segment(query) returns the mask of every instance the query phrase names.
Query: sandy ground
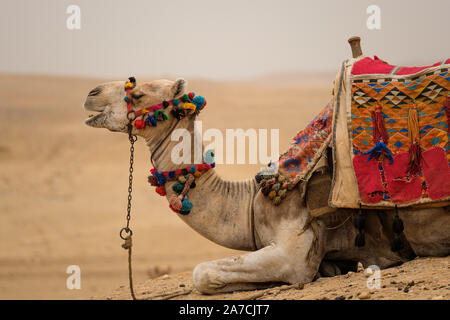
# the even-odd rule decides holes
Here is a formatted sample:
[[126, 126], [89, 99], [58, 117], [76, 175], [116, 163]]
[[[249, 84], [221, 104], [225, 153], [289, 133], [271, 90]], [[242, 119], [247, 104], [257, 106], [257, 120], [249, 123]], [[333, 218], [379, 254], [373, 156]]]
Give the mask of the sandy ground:
[[[185, 272], [172, 275], [164, 275], [160, 277], [137, 285], [135, 292], [138, 299], [152, 299], [156, 300], [171, 299], [202, 300], [206, 299], [259, 300], [342, 300], [384, 300], [388, 299], [403, 300], [407, 299], [434, 300], [448, 300], [450, 296], [450, 257], [443, 258], [418, 258], [400, 266], [386, 269], [380, 271], [380, 277], [379, 288], [372, 287], [371, 274], [362, 270], [358, 272], [351, 272], [347, 274], [328, 278], [320, 278], [313, 282], [302, 286], [293, 287], [286, 285], [269, 289], [211, 295], [202, 295], [193, 287], [192, 278], [192, 272]], [[106, 296], [92, 298], [99, 299], [130, 299], [129, 286], [122, 286]], [[369, 279], [369, 288], [367, 284]]]
[[[0, 299], [73, 299], [97, 297], [129, 297], [125, 286], [111, 294], [116, 289], [127, 285], [127, 258], [118, 233], [125, 222], [129, 148], [126, 135], [86, 127], [82, 121], [89, 115], [81, 107], [87, 93], [102, 80], [61, 78], [56, 77], [0, 75], [0, 125], [2, 132], [0, 141]], [[150, 168], [149, 151], [140, 139], [136, 146], [134, 198], [132, 217], [135, 281], [142, 284], [138, 291], [149, 291], [148, 295], [178, 288], [182, 282], [186, 288], [192, 287], [191, 272], [197, 263], [237, 254], [240, 252], [221, 247], [198, 235], [169, 210], [166, 201], [158, 196], [147, 184], [147, 175]], [[280, 129], [280, 152], [286, 149], [292, 136], [309, 122], [329, 100], [333, 76], [324, 82], [322, 78], [307, 85], [292, 78], [287, 81], [278, 80], [270, 83], [265, 80], [252, 83], [231, 83], [196, 80], [189, 81], [189, 89], [207, 97], [208, 106], [200, 117], [204, 129], [253, 128]], [[419, 267], [400, 267], [393, 278], [402, 285], [392, 285], [386, 281], [387, 288], [375, 294], [387, 298], [429, 297], [442, 296], [448, 299], [449, 259], [418, 259], [407, 265]], [[356, 296], [356, 287], [363, 291], [364, 277], [358, 273], [348, 278], [344, 276], [319, 280], [298, 292], [284, 291], [278, 294], [266, 294], [272, 298], [332, 298], [336, 295]], [[230, 179], [246, 179], [258, 171], [263, 164], [253, 165], [219, 165], [217, 172]], [[66, 286], [66, 268], [72, 264], [81, 267], [81, 290], [68, 290]], [[411, 292], [423, 292], [413, 285], [408, 294], [398, 291], [397, 286], [404, 286], [412, 280], [429, 289], [429, 295], [413, 296]], [[184, 298], [216, 298], [209, 296], [200, 296], [194, 292]], [[169, 279], [156, 278], [165, 273], [169, 273]], [[231, 294], [220, 298], [233, 298]]]

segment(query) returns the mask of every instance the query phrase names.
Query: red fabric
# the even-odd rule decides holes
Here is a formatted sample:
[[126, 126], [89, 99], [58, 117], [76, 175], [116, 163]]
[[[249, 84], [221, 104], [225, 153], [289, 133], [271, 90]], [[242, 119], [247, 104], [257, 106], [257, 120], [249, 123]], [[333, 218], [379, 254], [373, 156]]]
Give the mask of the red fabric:
[[359, 193], [362, 201], [366, 203], [377, 203], [383, 199], [383, 194], [384, 188], [383, 188], [381, 175], [378, 168], [378, 162], [374, 160], [367, 162], [368, 155], [356, 155], [353, 160], [353, 164], [359, 189]]
[[420, 177], [416, 175], [412, 176], [409, 181], [406, 179], [409, 160], [409, 152], [401, 152], [395, 156], [392, 164], [387, 160], [383, 163], [383, 167], [388, 191], [391, 199], [394, 203], [416, 201], [420, 199], [422, 194], [422, 185]]
[[440, 62], [438, 62], [430, 66], [418, 67], [402, 67], [394, 74], [399, 75], [404, 75], [413, 74], [419, 72], [423, 70], [431, 67], [438, 66], [442, 63]]
[[450, 196], [450, 169], [447, 161], [445, 149], [438, 147], [436, 147], [425, 151], [422, 154], [422, 170], [427, 186], [428, 190], [428, 194], [431, 199], [436, 200]]
[[[371, 74], [389, 74], [395, 66], [384, 62], [376, 56], [373, 58], [367, 57], [360, 60], [353, 65], [352, 71], [352, 75]], [[425, 69], [432, 67], [437, 66], [441, 64], [441, 62], [438, 62], [430, 66], [418, 67], [402, 67], [394, 74], [399, 75], [404, 75], [413, 74]], [[447, 59], [446, 64], [450, 63], [450, 59]]]
[[387, 64], [382, 61], [376, 56], [374, 56], [374, 59], [367, 57], [360, 60], [353, 65], [352, 71], [352, 75], [369, 74], [386, 74], [390, 73], [395, 66]]

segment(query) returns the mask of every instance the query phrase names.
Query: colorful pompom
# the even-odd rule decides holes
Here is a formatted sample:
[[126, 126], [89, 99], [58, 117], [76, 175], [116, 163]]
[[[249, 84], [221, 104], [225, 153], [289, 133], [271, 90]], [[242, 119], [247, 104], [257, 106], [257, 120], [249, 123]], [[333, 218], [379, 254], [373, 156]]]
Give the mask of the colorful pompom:
[[154, 118], [159, 121], [165, 121], [169, 118], [168, 117], [163, 110], [159, 109], [161, 110], [156, 110], [154, 114]]
[[169, 202], [172, 208], [175, 210], [179, 211], [181, 209], [182, 205], [182, 203], [178, 196], [172, 195], [172, 196], [169, 200]]
[[172, 100], [172, 102], [174, 106], [178, 106], [180, 102], [180, 100], [179, 99], [176, 99]]
[[192, 100], [193, 104], [198, 108], [195, 110], [200, 110], [203, 106], [205, 102], [205, 98], [201, 96], [197, 96]]
[[174, 179], [176, 176], [175, 171], [169, 171], [168, 176], [169, 178]]
[[134, 121], [134, 125], [136, 129], [144, 129], [145, 127], [145, 123], [142, 119], [138, 119]]
[[156, 172], [155, 172], [154, 176], [156, 179], [159, 185], [164, 185], [166, 182], [166, 178], [163, 174]]
[[172, 186], [172, 190], [176, 193], [179, 194], [183, 191], [184, 187], [182, 183], [178, 182], [176, 183]]
[[189, 99], [192, 101], [194, 98], [194, 93], [193, 92], [189, 92], [188, 95]]
[[155, 190], [160, 196], [164, 196], [166, 195], [166, 191], [164, 186], [158, 186]]
[[146, 124], [150, 126], [150, 125], [153, 126], [157, 126], [157, 122], [154, 116], [149, 114], [146, 119]]
[[190, 203], [189, 199], [185, 198], [182, 201], [182, 206], [180, 210], [180, 211], [187, 212], [185, 211], [189, 211], [191, 210], [193, 206], [191, 202]]
[[124, 101], [128, 103], [130, 100], [131, 99], [127, 96], [125, 96], [124, 99]]
[[181, 99], [182, 102], [189, 102], [189, 96], [186, 94], [184, 94]]
[[196, 171], [196, 167], [194, 166], [192, 166], [189, 171], [192, 173], [195, 173]]

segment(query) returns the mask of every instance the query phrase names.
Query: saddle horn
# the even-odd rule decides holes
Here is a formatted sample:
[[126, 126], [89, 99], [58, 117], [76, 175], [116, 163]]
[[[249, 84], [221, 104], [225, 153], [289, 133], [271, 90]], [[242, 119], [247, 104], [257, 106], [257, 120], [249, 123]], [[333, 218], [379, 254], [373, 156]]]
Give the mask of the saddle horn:
[[356, 36], [349, 38], [348, 41], [351, 47], [352, 53], [353, 58], [356, 58], [362, 55], [362, 51], [360, 43], [361, 38], [357, 36]]

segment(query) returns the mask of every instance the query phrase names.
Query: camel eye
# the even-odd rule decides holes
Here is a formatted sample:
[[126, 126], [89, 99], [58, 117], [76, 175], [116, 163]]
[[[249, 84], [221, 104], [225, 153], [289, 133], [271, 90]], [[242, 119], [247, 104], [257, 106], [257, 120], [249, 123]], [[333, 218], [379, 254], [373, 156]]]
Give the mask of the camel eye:
[[131, 94], [132, 98], [137, 100], [144, 96], [144, 94]]

